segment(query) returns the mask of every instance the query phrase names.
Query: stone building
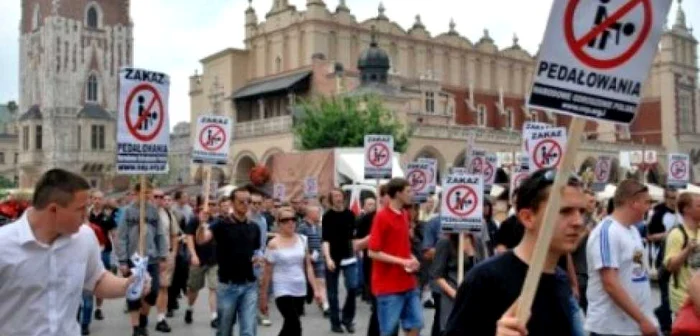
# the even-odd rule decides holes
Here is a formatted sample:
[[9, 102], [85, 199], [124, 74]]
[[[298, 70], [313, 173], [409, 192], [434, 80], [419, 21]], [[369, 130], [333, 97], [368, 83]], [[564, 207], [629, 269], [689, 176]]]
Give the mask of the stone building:
[[176, 124], [170, 136], [169, 157], [169, 173], [168, 184], [188, 184], [191, 182], [190, 173], [190, 168], [192, 149], [192, 145], [190, 137], [190, 122], [181, 122]]
[[118, 71], [120, 67], [131, 65], [133, 60], [133, 42], [129, 0], [21, 0], [20, 43], [19, 114], [18, 121], [20, 186], [31, 187], [45, 170], [55, 167], [65, 168], [84, 175], [93, 186], [110, 189], [114, 171], [115, 127], [118, 93]]
[[[403, 155], [404, 163], [419, 157], [436, 157], [443, 172], [450, 166], [461, 165], [464, 159], [464, 141], [470, 132], [477, 131], [477, 145], [490, 151], [517, 151], [520, 147], [520, 130], [524, 121], [533, 120], [567, 126], [569, 118], [527, 109], [525, 103], [537, 59], [521, 47], [515, 35], [511, 46], [504, 48], [497, 47], [486, 29], [480, 39], [472, 40], [460, 35], [454, 22], [450, 22], [446, 32], [432, 36], [417, 15], [413, 26], [406, 30], [388, 18], [386, 9], [380, 3], [376, 17], [360, 21], [353, 16], [345, 1], [340, 1], [337, 8], [330, 10], [322, 0], [307, 0], [305, 10], [299, 10], [284, 0], [276, 0], [262, 22], [251, 6], [245, 12], [244, 49], [226, 49], [201, 60], [203, 73], [190, 76], [191, 120], [211, 108], [214, 82], [221, 83], [218, 87], [229, 94], [230, 101], [223, 105], [223, 112], [234, 117], [235, 123], [230, 165], [225, 177], [233, 181], [244, 181], [252, 165], [266, 162], [275, 153], [295, 150], [292, 132], [294, 103], [299, 99], [317, 95], [331, 95], [353, 90], [360, 83], [358, 70], [362, 53], [369, 47], [374, 30], [378, 47], [388, 59], [387, 83], [404, 94], [399, 100], [384, 94], [385, 100], [413, 131], [408, 150]], [[578, 166], [601, 154], [617, 155], [620, 151], [649, 149], [658, 151], [660, 161], [657, 170], [663, 174], [665, 153], [675, 151], [696, 153], [700, 162], [698, 109], [693, 97], [697, 87], [697, 43], [685, 21], [685, 14], [679, 5], [674, 24], [663, 33], [661, 46], [644, 89], [643, 104], [635, 121], [629, 128], [591, 122], [586, 125], [587, 137], [576, 160]]]
[[18, 160], [17, 129], [15, 122], [17, 110], [17, 106], [13, 101], [8, 104], [0, 104], [0, 175], [10, 181], [16, 186], [18, 185], [19, 179], [17, 167]]

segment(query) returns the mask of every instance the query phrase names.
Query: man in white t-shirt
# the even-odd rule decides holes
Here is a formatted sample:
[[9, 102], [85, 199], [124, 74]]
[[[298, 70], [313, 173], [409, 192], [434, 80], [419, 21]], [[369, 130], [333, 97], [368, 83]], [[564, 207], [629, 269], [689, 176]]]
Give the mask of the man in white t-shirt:
[[589, 303], [585, 327], [593, 335], [659, 335], [658, 323], [654, 317], [650, 283], [643, 261], [644, 249], [642, 239], [634, 224], [642, 220], [652, 203], [647, 187], [636, 180], [629, 179], [620, 183], [613, 198], [615, 209], [611, 215], [603, 219], [590, 234], [587, 246], [587, 259], [589, 275], [587, 297]]

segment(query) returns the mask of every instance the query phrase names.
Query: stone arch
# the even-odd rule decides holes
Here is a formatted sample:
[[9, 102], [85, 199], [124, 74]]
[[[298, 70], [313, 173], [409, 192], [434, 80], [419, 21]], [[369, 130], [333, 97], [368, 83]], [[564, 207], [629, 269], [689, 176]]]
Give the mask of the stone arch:
[[285, 152], [281, 149], [277, 147], [275, 147], [268, 149], [262, 156], [260, 162], [261, 164], [265, 164], [268, 168], [271, 168], [272, 162], [272, 157], [276, 154], [283, 153]]
[[[216, 184], [216, 186], [221, 186], [225, 184], [226, 180], [226, 174], [222, 168], [218, 167], [212, 167], [211, 178], [211, 182]], [[197, 168], [194, 179], [195, 184], [201, 185], [204, 181], [204, 174], [203, 167], [201, 166]]]
[[412, 161], [416, 161], [420, 158], [429, 158], [437, 160], [437, 182], [441, 181], [442, 173], [447, 167], [446, 166], [445, 158], [444, 157], [439, 150], [432, 146], [425, 146], [420, 149], [414, 157]]
[[94, 0], [88, 3], [84, 10], [84, 26], [91, 29], [101, 29], [102, 27], [103, 19], [104, 15], [102, 7]]
[[255, 154], [249, 151], [245, 151], [238, 154], [233, 161], [233, 172], [231, 175], [231, 183], [235, 185], [239, 185], [244, 184], [250, 181], [250, 176], [249, 178], [250, 171], [258, 162], [255, 156]]

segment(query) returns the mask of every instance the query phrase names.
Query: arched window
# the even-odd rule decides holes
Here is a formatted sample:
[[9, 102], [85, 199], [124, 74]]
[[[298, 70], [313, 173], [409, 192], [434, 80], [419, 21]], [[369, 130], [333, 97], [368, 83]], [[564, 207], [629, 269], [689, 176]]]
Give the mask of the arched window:
[[87, 90], [86, 101], [91, 102], [97, 102], [98, 100], [98, 82], [97, 78], [94, 74], [90, 74], [88, 78], [87, 83]]
[[482, 127], [486, 127], [487, 125], [487, 115], [486, 106], [482, 104], [479, 104], [477, 108], [477, 125]]
[[99, 26], [99, 14], [97, 10], [94, 6], [90, 6], [87, 11], [86, 16], [86, 21], [87, 27], [93, 29], [97, 29]]
[[506, 108], [505, 113], [505, 119], [504, 128], [508, 130], [512, 130], [514, 125], [514, 117], [513, 110], [510, 108]]
[[38, 29], [40, 17], [39, 18], [40, 13], [40, 9], [39, 4], [35, 4], [32, 16], [32, 30], [34, 30]]

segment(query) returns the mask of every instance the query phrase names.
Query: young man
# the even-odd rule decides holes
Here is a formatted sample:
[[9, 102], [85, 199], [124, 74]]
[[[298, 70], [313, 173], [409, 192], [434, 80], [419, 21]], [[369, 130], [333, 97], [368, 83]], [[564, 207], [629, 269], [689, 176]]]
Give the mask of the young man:
[[[106, 270], [112, 269], [112, 264], [111, 257], [113, 246], [111, 241], [116, 241], [116, 223], [113, 217], [105, 212], [104, 202], [104, 196], [102, 192], [98, 191], [94, 191], [92, 194], [92, 209], [90, 210], [88, 222], [97, 225], [105, 236], [106, 239], [104, 248], [101, 253], [101, 259]], [[95, 320], [104, 320], [104, 317], [102, 309], [103, 301], [102, 299], [96, 299], [96, 308], [94, 314]]]
[[643, 220], [653, 202], [646, 186], [635, 180], [630, 179], [620, 182], [613, 197], [614, 209], [611, 215], [603, 219], [590, 233], [586, 249], [589, 278], [587, 292], [588, 308], [585, 329], [593, 335], [634, 335], [655, 336], [659, 334], [658, 325], [653, 312], [650, 282], [643, 262], [644, 252], [644, 245], [635, 224]]
[[[250, 192], [250, 209], [247, 217], [260, 228], [261, 250], [256, 252], [261, 255], [264, 255], [267, 244], [267, 240], [268, 226], [266, 218], [263, 213], [263, 197], [261, 192], [251, 189]], [[263, 326], [271, 326], [272, 323], [268, 315], [261, 312], [259, 312], [258, 323]], [[255, 270], [255, 274], [259, 281], [261, 281], [263, 268], [256, 265]]]
[[670, 272], [663, 268], [663, 259], [665, 259], [665, 244], [667, 235], [676, 224], [676, 201], [678, 197], [678, 193], [675, 189], [669, 188], [664, 189], [664, 201], [653, 208], [652, 215], [646, 230], [646, 239], [652, 243], [652, 252], [655, 257], [655, 268], [659, 270], [657, 279], [660, 291], [660, 305], [655, 310], [656, 317], [658, 318], [662, 331], [670, 331], [672, 324], [672, 310], [670, 306], [669, 291]]
[[[145, 217], [146, 227], [144, 257], [148, 257], [148, 263], [147, 270], [152, 280], [150, 293], [141, 300], [127, 300], [127, 308], [130, 313], [130, 318], [134, 336], [148, 336], [148, 317], [151, 307], [156, 304], [160, 283], [160, 272], [166, 269], [166, 259], [168, 255], [167, 242], [168, 237], [164, 231], [157, 208], [151, 201], [151, 187], [148, 183], [144, 186], [137, 184], [134, 191], [138, 196], [141, 188], [146, 188]], [[116, 253], [120, 266], [120, 273], [129, 274], [132, 266], [131, 257], [138, 251], [140, 235], [140, 202], [137, 200], [130, 205], [126, 207], [118, 228], [119, 242], [116, 246]]]
[[166, 312], [168, 304], [168, 292], [172, 281], [175, 265], [175, 260], [178, 249], [178, 238], [180, 231], [176, 216], [170, 211], [170, 204], [162, 190], [154, 190], [153, 193], [154, 202], [158, 209], [158, 212], [163, 230], [167, 236], [166, 242], [168, 253], [165, 269], [160, 272], [160, 285], [156, 305], [158, 315], [157, 316], [158, 321], [156, 325], [156, 330], [167, 333], [172, 331], [166, 320]]
[[320, 206], [312, 205], [306, 205], [305, 218], [300, 224], [296, 232], [307, 237], [307, 247], [310, 254], [314, 273], [314, 279], [316, 286], [320, 293], [321, 299], [319, 305], [325, 317], [329, 315], [329, 307], [326, 295], [325, 272], [325, 267], [322, 255], [321, 247], [322, 243], [321, 210]]
[[700, 223], [700, 195], [687, 192], [682, 194], [678, 197], [677, 210], [682, 217], [681, 222], [670, 230], [666, 239], [664, 264], [667, 270], [671, 273], [668, 288], [670, 296], [670, 308], [673, 313], [677, 313], [681, 306], [687, 298], [688, 290], [688, 285], [692, 276], [700, 267], [700, 252], [697, 248], [698, 230]]
[[[322, 237], [323, 242], [322, 247], [326, 265], [326, 278], [328, 299], [330, 307], [330, 313], [331, 331], [335, 333], [344, 333], [342, 326], [350, 333], [355, 333], [354, 319], [356, 308], [356, 293], [358, 286], [358, 264], [352, 246], [355, 216], [345, 205], [343, 192], [339, 189], [333, 189], [330, 193], [332, 207], [322, 217], [323, 228]], [[341, 317], [338, 299], [338, 286], [341, 270], [345, 280], [346, 298]]]
[[35, 186], [32, 205], [16, 222], [0, 227], [0, 273], [3, 277], [0, 286], [0, 335], [25, 335], [32, 336], [55, 335], [78, 335], [81, 331], [76, 319], [81, 293], [85, 290], [93, 292], [98, 298], [116, 298], [125, 296], [128, 286], [134, 279], [119, 278], [105, 270], [101, 260], [98, 242], [89, 226], [83, 225], [86, 221], [89, 184], [84, 178], [62, 169], [52, 169], [43, 174]]
[[[506, 251], [475, 266], [468, 274], [458, 290], [453, 309], [443, 334], [447, 336], [470, 335], [519, 335], [542, 336], [555, 335], [560, 336], [573, 335], [575, 316], [571, 313], [572, 295], [571, 288], [562, 270], [557, 268], [557, 261], [564, 255], [573, 251], [577, 246], [583, 232], [583, 217], [586, 207], [586, 201], [578, 180], [571, 177], [566, 186], [559, 190], [551, 190], [557, 170], [545, 169], [535, 172], [521, 184], [517, 194], [516, 215], [523, 226], [525, 232], [521, 241], [513, 250]], [[550, 197], [560, 197], [561, 203], [554, 224], [554, 231], [528, 322], [524, 325], [518, 323], [513, 308], [520, 294], [537, 241], [538, 234], [541, 227], [547, 202]]]
[[196, 236], [198, 243], [204, 243], [214, 240], [216, 244], [216, 258], [218, 265], [219, 285], [217, 295], [218, 314], [220, 321], [217, 336], [232, 336], [234, 322], [239, 320], [239, 336], [256, 336], [256, 317], [258, 294], [257, 280], [254, 273], [254, 265], [262, 262], [262, 255], [255, 253], [261, 249], [261, 234], [258, 225], [252, 222], [248, 218], [250, 199], [250, 192], [244, 188], [236, 188], [230, 196], [233, 203], [233, 214], [219, 219], [208, 225], [204, 213], [200, 216], [203, 224], [198, 228]]
[[420, 264], [411, 251], [409, 220], [408, 215], [404, 208], [412, 203], [411, 187], [406, 179], [394, 178], [387, 183], [387, 193], [391, 200], [388, 206], [379, 211], [374, 218], [370, 235], [369, 246], [369, 256], [373, 259], [372, 274], [372, 291], [377, 301], [377, 312], [380, 332], [382, 336], [391, 336], [400, 325], [407, 335], [416, 336], [423, 325], [421, 302], [414, 273], [418, 271]]

